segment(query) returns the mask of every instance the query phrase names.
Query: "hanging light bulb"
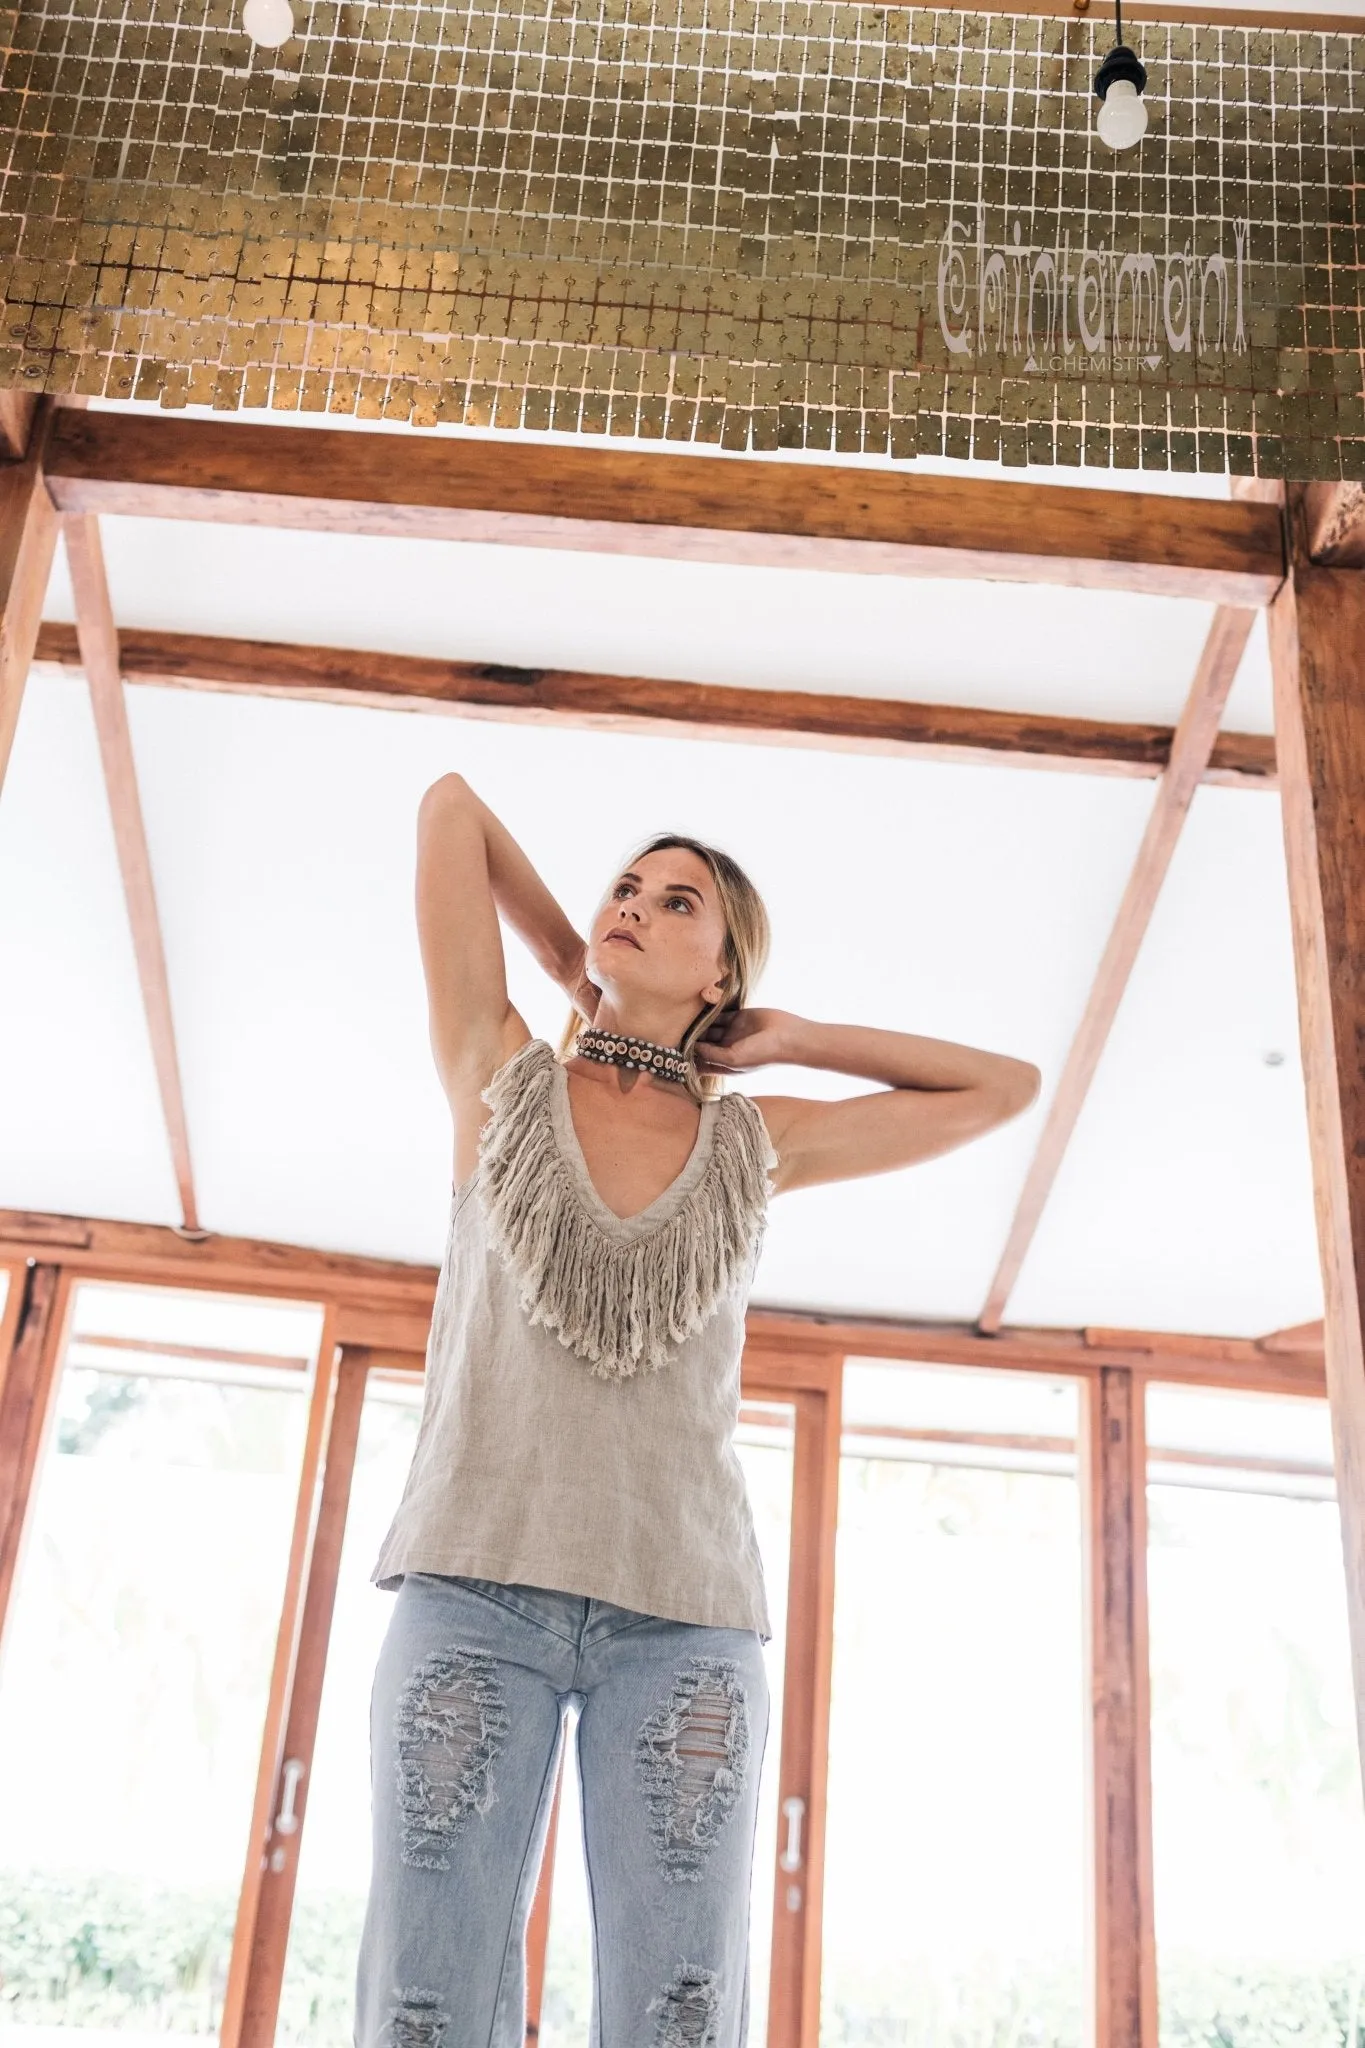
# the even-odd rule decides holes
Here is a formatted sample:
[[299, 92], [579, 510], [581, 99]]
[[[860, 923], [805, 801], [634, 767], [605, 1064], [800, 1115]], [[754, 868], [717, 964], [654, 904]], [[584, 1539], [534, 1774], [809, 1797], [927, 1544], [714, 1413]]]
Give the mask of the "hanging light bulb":
[[1115, 0], [1116, 43], [1103, 60], [1094, 80], [1094, 91], [1101, 104], [1097, 120], [1097, 130], [1102, 140], [1113, 150], [1119, 151], [1135, 146], [1141, 139], [1148, 125], [1147, 110], [1142, 96], [1147, 82], [1146, 70], [1134, 52], [1124, 44], [1121, 19], [1121, 0]]
[[253, 43], [268, 50], [278, 48], [293, 35], [295, 26], [293, 12], [288, 0], [244, 0], [242, 11], [242, 26]]

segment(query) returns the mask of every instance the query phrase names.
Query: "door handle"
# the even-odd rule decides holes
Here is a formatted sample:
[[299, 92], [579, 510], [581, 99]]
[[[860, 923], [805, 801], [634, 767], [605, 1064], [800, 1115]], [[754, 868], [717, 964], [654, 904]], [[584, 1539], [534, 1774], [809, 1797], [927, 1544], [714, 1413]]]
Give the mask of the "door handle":
[[287, 1759], [283, 1766], [280, 1808], [274, 1821], [274, 1831], [277, 1835], [289, 1836], [298, 1831], [301, 1822], [296, 1808], [298, 1786], [306, 1773], [307, 1765], [300, 1759]]
[[787, 1825], [786, 1845], [779, 1859], [780, 1868], [786, 1872], [793, 1872], [801, 1868], [802, 1856], [801, 1835], [806, 1806], [804, 1800], [798, 1796], [790, 1796], [782, 1802], [782, 1813]]

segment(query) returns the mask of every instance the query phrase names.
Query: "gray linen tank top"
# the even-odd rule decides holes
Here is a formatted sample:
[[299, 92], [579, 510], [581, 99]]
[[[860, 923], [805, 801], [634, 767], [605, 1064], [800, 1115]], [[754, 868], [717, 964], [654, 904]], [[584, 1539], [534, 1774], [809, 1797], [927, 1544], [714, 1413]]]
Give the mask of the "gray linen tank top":
[[455, 1193], [428, 1344], [423, 1412], [407, 1484], [372, 1577], [392, 1589], [409, 1570], [528, 1584], [584, 1595], [666, 1619], [771, 1633], [762, 1570], [742, 1469], [734, 1448], [746, 1306], [765, 1226], [775, 1154], [757, 1105], [740, 1093], [704, 1102], [695, 1147], [674, 1183], [637, 1215], [621, 1219], [596, 1194], [572, 1123], [566, 1070], [546, 1040], [532, 1038], [498, 1072], [483, 1095], [492, 1112], [481, 1135], [477, 1169]]

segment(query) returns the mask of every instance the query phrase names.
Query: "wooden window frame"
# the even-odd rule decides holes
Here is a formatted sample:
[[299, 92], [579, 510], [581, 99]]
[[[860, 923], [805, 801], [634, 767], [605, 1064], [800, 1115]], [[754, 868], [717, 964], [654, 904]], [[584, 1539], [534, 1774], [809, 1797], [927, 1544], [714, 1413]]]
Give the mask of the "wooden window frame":
[[[752, 1310], [743, 1367], [743, 1397], [790, 1404], [796, 1417], [787, 1638], [779, 1797], [805, 1801], [800, 1899], [794, 1911], [775, 1893], [768, 2048], [818, 2048], [824, 1851], [843, 1366], [870, 1357], [1071, 1377], [1084, 1399], [1078, 1441], [1089, 1695], [1091, 2030], [1092, 2048], [1155, 2048], [1156, 2018], [1145, 1555], [1145, 1388], [1151, 1381], [1326, 1398], [1321, 1350], [1128, 1331], [1008, 1331], [990, 1339], [969, 1328]], [[196, 1245], [159, 1228], [33, 1216], [23, 1226], [0, 1211], [0, 1264], [13, 1276], [0, 1323], [0, 1624], [50, 1426], [76, 1284], [89, 1280], [317, 1302], [323, 1317], [222, 2029], [223, 2048], [271, 2048], [283, 1977], [302, 1829], [276, 1830], [285, 1762], [302, 1766], [292, 1805], [303, 1822], [365, 1384], [373, 1367], [419, 1374], [435, 1283], [433, 1270], [221, 1238]], [[528, 1933], [528, 2041], [537, 2031], [548, 1925], [548, 1880], [542, 1884]]]

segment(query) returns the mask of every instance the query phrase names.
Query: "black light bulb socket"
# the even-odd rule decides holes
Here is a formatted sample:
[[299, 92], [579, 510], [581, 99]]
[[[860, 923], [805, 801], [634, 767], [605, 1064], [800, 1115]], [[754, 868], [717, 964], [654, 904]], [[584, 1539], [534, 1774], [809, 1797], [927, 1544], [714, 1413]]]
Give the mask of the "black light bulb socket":
[[1121, 81], [1131, 82], [1139, 95], [1144, 92], [1147, 81], [1147, 72], [1135, 52], [1120, 42], [1106, 54], [1095, 76], [1094, 88], [1095, 96], [1103, 102], [1112, 84]]

